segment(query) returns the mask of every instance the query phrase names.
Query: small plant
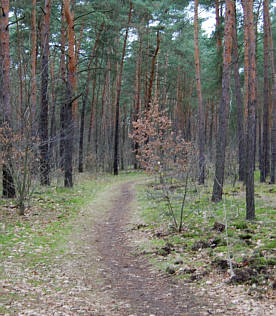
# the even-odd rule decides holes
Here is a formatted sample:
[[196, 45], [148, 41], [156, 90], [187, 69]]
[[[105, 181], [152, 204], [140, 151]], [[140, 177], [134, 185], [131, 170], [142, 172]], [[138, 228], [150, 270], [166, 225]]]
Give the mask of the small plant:
[[9, 127], [8, 124], [3, 124], [0, 130], [0, 147], [1, 145], [0, 162], [3, 166], [4, 162], [6, 168], [8, 168], [13, 179], [16, 192], [16, 199], [20, 215], [24, 215], [25, 204], [32, 194], [34, 187], [34, 182], [39, 174], [38, 139], [32, 135], [32, 128], [29, 124], [22, 125], [20, 129], [16, 130]]
[[[138, 144], [137, 155], [137, 159], [142, 167], [149, 173], [155, 175], [159, 182], [163, 199], [167, 202], [167, 207], [175, 229], [181, 232], [183, 221], [183, 213], [188, 187], [189, 181], [193, 173], [198, 174], [195, 170], [196, 151], [191, 143], [186, 141], [175, 133], [172, 128], [172, 123], [165, 111], [161, 111], [157, 103], [153, 103], [149, 110], [144, 111], [138, 115], [138, 119], [133, 124], [133, 131], [130, 137]], [[171, 187], [177, 183], [181, 183], [182, 188], [184, 184], [184, 187], [179, 221], [176, 217], [176, 213], [171, 200]]]

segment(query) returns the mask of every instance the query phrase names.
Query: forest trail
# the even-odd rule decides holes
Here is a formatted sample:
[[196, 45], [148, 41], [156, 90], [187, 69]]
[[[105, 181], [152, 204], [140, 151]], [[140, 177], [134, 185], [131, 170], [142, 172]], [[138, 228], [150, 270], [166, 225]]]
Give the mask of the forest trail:
[[135, 199], [135, 191], [133, 182], [121, 184], [118, 192], [112, 199], [112, 205], [108, 211], [106, 220], [98, 225], [97, 232], [97, 248], [101, 257], [102, 271], [107, 288], [111, 289], [116, 301], [121, 302], [118, 306], [118, 314], [138, 316], [146, 315], [164, 316], [183, 315], [207, 315], [211, 314], [205, 301], [179, 282], [175, 281], [170, 277], [156, 272], [151, 267], [144, 256], [134, 255], [134, 250], [127, 238], [128, 230], [128, 220], [131, 214], [132, 204]]
[[[43, 231], [38, 231], [36, 224], [25, 232], [32, 235], [23, 239], [20, 231], [20, 242], [11, 245], [11, 254], [2, 257], [0, 267], [3, 271], [0, 281], [0, 315], [41, 316], [176, 316], [234, 315], [245, 316], [250, 315], [255, 316], [274, 315], [273, 308], [269, 302], [255, 301], [236, 286], [230, 292], [227, 284], [214, 284], [205, 288], [199, 284], [188, 283], [184, 280], [178, 281], [172, 276], [160, 271], [149, 263], [149, 259], [137, 249], [136, 242], [143, 239], [136, 228], [138, 219], [135, 214], [139, 208], [136, 202], [136, 184], [144, 183], [145, 177], [130, 176], [126, 178], [114, 178], [109, 183], [99, 179], [97, 183], [99, 187], [91, 202], [78, 210], [77, 215], [67, 222], [60, 223], [61, 230], [57, 244], [51, 250], [48, 244], [39, 242]], [[51, 239], [54, 235], [46, 234], [41, 237]], [[32, 220], [26, 217], [25, 221]], [[77, 194], [82, 194], [81, 189]], [[37, 243], [32, 245], [32, 240]]]

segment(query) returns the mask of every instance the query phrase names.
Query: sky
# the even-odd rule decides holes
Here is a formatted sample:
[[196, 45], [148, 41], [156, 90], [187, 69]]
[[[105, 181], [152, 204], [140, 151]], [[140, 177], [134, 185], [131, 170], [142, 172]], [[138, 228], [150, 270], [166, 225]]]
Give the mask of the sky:
[[[199, 17], [205, 19], [206, 19], [202, 24], [202, 26], [206, 33], [207, 33], [209, 37], [215, 29], [215, 22], [216, 24], [215, 15], [215, 9], [207, 11], [203, 9], [199, 9]], [[274, 8], [276, 8], [276, 0], [273, 0], [272, 3], [271, 3]]]

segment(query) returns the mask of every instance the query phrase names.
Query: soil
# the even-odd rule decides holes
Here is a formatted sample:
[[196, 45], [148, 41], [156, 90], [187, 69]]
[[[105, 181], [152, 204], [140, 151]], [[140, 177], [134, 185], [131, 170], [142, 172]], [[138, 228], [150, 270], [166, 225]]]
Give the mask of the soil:
[[113, 200], [113, 204], [108, 213], [107, 221], [98, 225], [98, 235], [97, 240], [98, 250], [102, 258], [103, 272], [106, 284], [112, 288], [115, 296], [118, 301], [122, 300], [127, 302], [123, 310], [121, 305], [120, 315], [135, 315], [139, 316], [146, 315], [166, 316], [173, 315], [207, 315], [212, 314], [206, 301], [194, 293], [188, 286], [174, 280], [169, 276], [156, 272], [149, 264], [144, 256], [134, 254], [134, 249], [129, 243], [127, 236], [127, 228], [130, 215], [131, 205], [135, 197], [133, 187], [133, 183], [126, 183], [121, 186], [119, 195]]
[[[208, 281], [197, 284], [175, 279], [174, 271], [161, 272], [149, 263], [149, 257], [138, 251], [136, 242], [143, 239], [142, 230], [132, 228], [141, 226], [133, 215], [138, 209], [135, 205], [135, 182], [110, 184], [104, 191], [97, 194], [90, 207], [81, 209], [78, 215], [78, 219], [72, 223], [72, 229], [65, 243], [61, 242], [62, 252], [57, 252], [49, 264], [41, 262], [31, 266], [26, 266], [23, 255], [20, 261], [15, 257], [8, 256], [4, 257], [1, 263], [5, 269], [6, 279], [0, 279], [0, 315], [41, 316], [53, 316], [57, 315], [68, 316], [144, 316], [204, 315], [229, 316], [275, 316], [275, 299], [268, 300], [255, 295], [257, 288], [249, 295], [241, 285], [233, 285], [222, 282], [221, 274], [217, 273], [217, 269], [213, 269], [210, 273]], [[173, 245], [167, 244], [162, 250], [162, 256], [168, 255], [173, 249]], [[14, 250], [19, 256], [24, 245], [20, 244]], [[194, 276], [195, 268], [186, 271]]]

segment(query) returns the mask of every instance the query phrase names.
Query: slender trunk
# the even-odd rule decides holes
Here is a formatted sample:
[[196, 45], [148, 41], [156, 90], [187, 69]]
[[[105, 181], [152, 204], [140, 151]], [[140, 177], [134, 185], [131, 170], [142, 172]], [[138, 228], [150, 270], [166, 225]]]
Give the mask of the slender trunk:
[[133, 6], [131, 1], [129, 10], [127, 27], [126, 29], [126, 33], [124, 39], [123, 49], [121, 58], [120, 71], [118, 80], [117, 91], [116, 109], [115, 118], [115, 127], [114, 148], [114, 163], [113, 167], [114, 175], [118, 175], [118, 166], [119, 146], [119, 126], [120, 98], [121, 86], [122, 82], [122, 78], [124, 62], [127, 41], [130, 24], [132, 13], [132, 8]]
[[68, 68], [67, 91], [67, 98], [65, 106], [65, 115], [66, 129], [64, 149], [64, 183], [65, 187], [73, 187], [73, 151], [74, 131], [75, 123], [77, 120], [77, 99], [73, 97], [76, 90], [76, 64], [74, 46], [74, 25], [73, 14], [70, 9], [70, 0], [64, 0], [64, 11], [66, 20], [68, 27]]
[[155, 72], [156, 61], [160, 47], [160, 35], [158, 30], [157, 35], [157, 40], [156, 48], [154, 54], [152, 58], [152, 64], [150, 78], [148, 91], [147, 98], [147, 108], [149, 111], [150, 106], [152, 99], [151, 101], [152, 95], [152, 91], [154, 78]]
[[[60, 70], [61, 78], [63, 86], [66, 85], [66, 76], [65, 55], [65, 47], [66, 41], [65, 26], [65, 22], [64, 5], [62, 5], [61, 14], [62, 18], [61, 19], [61, 51], [60, 66]], [[59, 150], [60, 162], [60, 167], [63, 171], [64, 169], [64, 158], [65, 138], [65, 123], [64, 119], [65, 111], [65, 105], [63, 104], [60, 109], [60, 146]]]
[[36, 21], [36, 0], [32, 0], [32, 29], [31, 42], [32, 46], [31, 57], [31, 95], [30, 100], [31, 106], [30, 104], [31, 110], [31, 122], [32, 126], [34, 126], [36, 121], [36, 116], [37, 106], [36, 101], [37, 103], [37, 98], [36, 93], [37, 95], [36, 84], [36, 68], [37, 48], [37, 42]]
[[164, 109], [166, 107], [167, 103], [167, 97], [168, 99], [167, 92], [167, 85], [168, 69], [168, 63], [169, 51], [167, 51], [165, 58], [165, 68], [163, 88], [162, 99], [161, 105], [161, 109]]
[[270, 58], [272, 74], [272, 120], [271, 141], [271, 165], [270, 182], [271, 184], [275, 184], [275, 177], [276, 157], [276, 75], [274, 61], [273, 39], [271, 27], [270, 15], [268, 19], [269, 25], [269, 32], [270, 52]]
[[225, 158], [226, 145], [227, 141], [227, 136], [229, 115], [230, 95], [231, 57], [233, 25], [234, 15], [234, 2], [231, 0], [226, 0], [225, 5], [225, 29], [224, 40], [223, 63], [222, 90], [222, 96], [220, 105], [219, 118], [219, 125], [216, 148], [216, 157], [215, 174], [213, 190], [212, 201], [217, 202], [221, 200], [222, 196], [224, 180]]
[[237, 38], [236, 19], [236, 13], [235, 15], [235, 22], [233, 25], [233, 65], [234, 75], [235, 89], [235, 93], [237, 109], [237, 129], [238, 149], [239, 171], [239, 181], [245, 181], [245, 155], [246, 155], [245, 151], [244, 128], [244, 113], [242, 95], [241, 91], [241, 87], [239, 71], [239, 58]]
[[[135, 109], [134, 120], [137, 121], [139, 112], [140, 112], [140, 99], [141, 81], [142, 61], [142, 44], [143, 42], [142, 33], [139, 28], [138, 30], [139, 40], [139, 49], [138, 56], [136, 64], [136, 92], [134, 106], [135, 104]], [[138, 162], [136, 157], [138, 153], [139, 146], [138, 142], [135, 142], [134, 145], [134, 151], [135, 155], [134, 160], [134, 169], [138, 169]]]
[[49, 39], [50, 17], [50, 8], [51, 0], [45, 0], [44, 16], [43, 21], [41, 32], [41, 48], [42, 52], [41, 67], [41, 104], [39, 126], [40, 148], [40, 179], [41, 185], [50, 185], [50, 171], [48, 147], [48, 85], [49, 75], [48, 71], [49, 53]]
[[89, 147], [91, 142], [91, 138], [92, 130], [94, 120], [95, 108], [94, 110], [95, 105], [95, 101], [96, 83], [96, 74], [94, 74], [93, 84], [92, 91], [92, 96], [90, 110], [90, 118], [89, 122], [88, 137], [87, 151], [89, 151]]
[[272, 100], [273, 104], [272, 113], [272, 132], [271, 130], [272, 138], [271, 136], [272, 140], [271, 144], [272, 146], [272, 152], [271, 171], [271, 178], [270, 180], [271, 184], [275, 184], [275, 174], [276, 156], [276, 75], [274, 72], [273, 77], [274, 75], [273, 85]]
[[[138, 57], [136, 65], [136, 90], [135, 109], [134, 120], [136, 121], [138, 117], [139, 111], [140, 113], [141, 103], [140, 93], [141, 87], [141, 79], [142, 65], [143, 43], [143, 39], [141, 30], [139, 28], [138, 32], [139, 36], [139, 48]], [[134, 169], [138, 169], [138, 162], [136, 157], [137, 157], [139, 146], [138, 142], [135, 142], [134, 147], [135, 151], [134, 164]]]
[[[10, 63], [9, 32], [9, 0], [1, 0], [0, 25], [0, 34], [1, 46], [0, 44], [1, 52], [0, 61], [2, 66], [1, 67], [1, 77], [2, 81], [1, 94], [1, 99], [3, 114], [2, 118], [4, 123], [6, 123], [11, 128], [12, 120], [11, 93], [10, 88]], [[12, 172], [11, 167], [9, 161], [5, 161], [3, 168], [2, 182], [3, 188], [3, 198], [12, 198], [16, 196], [14, 181], [12, 176]], [[12, 149], [7, 147], [7, 156], [9, 156], [8, 151]]]
[[214, 122], [214, 108], [215, 106], [213, 98], [211, 101], [211, 114], [210, 123], [209, 140], [209, 149], [210, 159], [212, 162], [213, 150], [213, 138]]
[[199, 56], [198, 35], [198, 0], [195, 0], [194, 11], [194, 44], [195, 54], [194, 52], [195, 57], [196, 79], [196, 84], [198, 100], [198, 133], [199, 155], [199, 184], [204, 184], [205, 172], [205, 146], [204, 123], [204, 116], [201, 85], [200, 70], [200, 60]]
[[[90, 88], [91, 74], [91, 70], [90, 68], [95, 56], [102, 31], [103, 31], [104, 24], [102, 23], [101, 25], [98, 33], [89, 59], [87, 75], [85, 93], [82, 99], [82, 104], [81, 119], [79, 141], [79, 172], [83, 172], [83, 153], [84, 133], [84, 125], [85, 121], [84, 119], [87, 101], [89, 93]], [[91, 123], [89, 126], [88, 141], [88, 147], [90, 143], [91, 133], [91, 125], [92, 127]], [[94, 89], [93, 87], [93, 99], [94, 97], [95, 87]], [[91, 116], [93, 112], [92, 107], [91, 106]], [[95, 100], [93, 100], [92, 105], [94, 101]], [[96, 76], [95, 79], [96, 81]], [[94, 83], [93, 86], [94, 88]]]
[[83, 147], [84, 133], [85, 117], [86, 103], [84, 97], [82, 101], [81, 117], [80, 126], [79, 143], [79, 163], [78, 170], [81, 174], [83, 171]]
[[55, 73], [54, 69], [55, 63], [55, 53], [54, 55], [51, 62], [50, 63], [51, 83], [51, 93], [52, 99], [51, 97], [52, 102], [51, 111], [50, 133], [49, 156], [49, 160], [51, 165], [54, 166], [54, 151], [56, 144], [56, 107], [55, 88]]
[[247, 109], [248, 114], [247, 123], [247, 132], [246, 136], [247, 146], [247, 157], [246, 190], [246, 217], [249, 221], [255, 218], [255, 211], [254, 188], [254, 154], [255, 134], [256, 102], [256, 44], [254, 24], [253, 0], [242, 1], [244, 13], [244, 24], [246, 36], [248, 43], [247, 45], [249, 49], [248, 50], [249, 65], [248, 72], [248, 86], [246, 87], [247, 91], [248, 98]]
[[18, 19], [17, 10], [15, 9], [16, 26], [17, 36], [17, 46], [18, 62], [19, 66], [18, 67], [19, 90], [19, 108], [17, 112], [17, 119], [19, 123], [20, 129], [21, 127], [21, 133], [23, 130], [23, 81], [23, 75], [22, 64], [21, 45], [21, 32]]
[[265, 182], [267, 177], [269, 173], [269, 100], [270, 96], [269, 81], [269, 20], [268, 22], [269, 16], [269, 0], [263, 0], [263, 24], [264, 38], [263, 42], [264, 58], [264, 79], [263, 112], [263, 124], [262, 147], [262, 156], [260, 168], [260, 181]]

